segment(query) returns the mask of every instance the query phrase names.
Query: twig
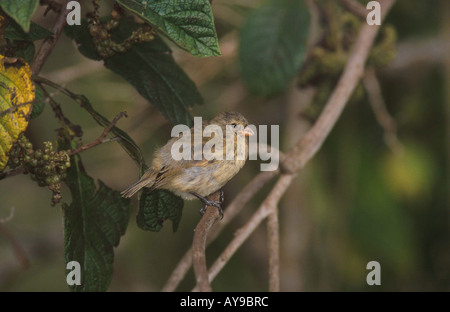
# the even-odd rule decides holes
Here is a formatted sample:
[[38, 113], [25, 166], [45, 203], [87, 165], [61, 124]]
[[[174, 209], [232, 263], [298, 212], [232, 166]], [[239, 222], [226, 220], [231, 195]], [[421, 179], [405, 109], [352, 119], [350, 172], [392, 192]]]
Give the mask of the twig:
[[365, 7], [361, 4], [354, 0], [339, 0], [340, 4], [344, 7], [349, 11], [359, 17], [364, 20], [366, 20], [367, 16], [367, 12], [368, 13]]
[[267, 222], [267, 237], [268, 241], [269, 263], [269, 292], [280, 292], [280, 283], [279, 260], [279, 253], [280, 249], [279, 244], [279, 230], [278, 209], [275, 208], [269, 216]]
[[[252, 181], [243, 188], [230, 204], [226, 207], [223, 220], [212, 229], [207, 241], [208, 246], [234, 218], [243, 208], [250, 199], [269, 181], [280, 172], [278, 171], [260, 172]], [[188, 271], [192, 264], [192, 248], [190, 248], [181, 259], [161, 291], [170, 292], [175, 290]]]
[[[64, 127], [68, 127], [74, 132], [76, 136], [80, 137], [82, 136], [82, 132], [81, 127], [75, 125], [69, 120], [65, 117], [59, 104], [54, 100], [50, 94], [43, 86], [41, 81], [36, 79], [39, 77], [34, 77], [36, 83], [40, 88], [43, 92], [46, 99], [49, 103], [56, 116], [60, 122], [63, 128]], [[56, 90], [60, 91], [59, 89]]]
[[402, 150], [402, 145], [398, 139], [396, 122], [391, 116], [388, 111], [384, 100], [379, 82], [376, 76], [375, 70], [372, 68], [368, 68], [363, 78], [363, 82], [368, 94], [370, 104], [378, 122], [384, 130], [384, 138], [387, 145], [391, 148], [393, 152], [400, 153]]
[[[207, 236], [211, 228], [215, 222], [220, 216], [219, 211], [216, 207], [212, 206], [207, 206], [204, 214], [195, 229], [192, 247], [193, 252], [192, 253], [193, 265], [197, 283], [198, 290], [204, 292], [211, 292], [211, 287], [208, 280], [208, 273], [206, 263], [206, 258], [205, 253]], [[220, 199], [220, 190], [208, 196], [208, 199], [218, 202]]]
[[52, 29], [54, 35], [50, 37], [45, 38], [34, 58], [34, 59], [31, 65], [31, 68], [33, 75], [37, 75], [40, 71], [62, 33], [64, 28], [66, 24], [66, 18], [69, 11], [67, 7], [68, 0], [66, 0], [62, 4], [61, 3], [62, 7], [55, 23]]
[[19, 241], [11, 231], [2, 223], [0, 223], [0, 234], [2, 234], [10, 243], [14, 251], [14, 253], [19, 263], [22, 268], [28, 268], [29, 266], [29, 260], [27, 255]]
[[[321, 114], [314, 125], [302, 139], [289, 151], [284, 162], [282, 162], [284, 172], [262, 204], [250, 219], [236, 234], [234, 238], [210, 268], [209, 273], [209, 281], [211, 282], [217, 275], [236, 251], [264, 219], [276, 209], [279, 200], [291, 183], [297, 172], [316, 154], [336, 122], [350, 97], [363, 73], [365, 63], [376, 36], [379, 30], [380, 26], [374, 26], [364, 25], [361, 29], [357, 40], [351, 52], [343, 73]], [[396, 0], [379, 0], [381, 7], [383, 18], [395, 1]]]
[[26, 172], [26, 168], [24, 167], [21, 167], [5, 172], [0, 173], [0, 180], [17, 175]]
[[104, 143], [106, 135], [112, 130], [120, 118], [125, 117], [123, 116], [128, 117], [127, 116], [126, 112], [120, 112], [120, 113], [116, 115], [111, 123], [107, 126], [99, 137], [95, 140], [85, 145], [75, 149], [68, 152], [68, 155], [71, 156], [87, 150], [97, 145]]
[[[279, 179], [265, 200], [247, 223], [240, 229], [236, 233], [234, 238], [217, 259], [211, 267], [209, 271], [209, 281], [212, 282], [213, 280], [237, 250], [254, 231], [257, 227], [270, 213], [276, 206], [277, 203], [293, 179], [294, 175], [290, 174], [283, 174]], [[197, 290], [197, 286], [194, 290]]]
[[400, 43], [396, 48], [396, 55], [392, 62], [386, 66], [383, 70], [391, 74], [414, 68], [416, 71], [416, 66], [421, 63], [434, 64], [442, 64], [450, 53], [450, 42], [439, 37], [423, 40], [413, 40]]

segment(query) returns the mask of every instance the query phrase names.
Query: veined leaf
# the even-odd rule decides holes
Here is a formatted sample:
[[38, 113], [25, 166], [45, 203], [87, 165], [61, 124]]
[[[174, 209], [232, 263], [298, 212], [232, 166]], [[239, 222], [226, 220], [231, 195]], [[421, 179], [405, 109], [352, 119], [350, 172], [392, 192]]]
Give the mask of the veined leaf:
[[119, 244], [120, 238], [125, 232], [128, 222], [130, 207], [130, 201], [121, 197], [119, 192], [112, 190], [100, 181], [97, 190], [93, 179], [86, 174], [83, 167], [79, 155], [74, 155], [71, 160], [72, 164], [67, 173], [66, 182], [70, 189], [72, 197], [72, 202], [69, 206], [63, 203], [64, 221], [64, 251], [66, 263], [77, 260], [81, 267], [81, 285], [74, 285], [70, 287], [75, 291], [106, 291], [112, 278], [114, 253], [113, 248]]
[[10, 39], [15, 47], [15, 56], [18, 57], [24, 58], [28, 63], [32, 61], [35, 53], [35, 49], [33, 41], [40, 40], [53, 35], [53, 33], [42, 27], [32, 22], [29, 33], [26, 33], [15, 21], [11, 21], [6, 28], [4, 32], [4, 37]]
[[12, 20], [5, 29], [4, 33], [4, 37], [9, 39], [16, 40], [33, 41], [40, 40], [53, 35], [53, 33], [45, 28], [35, 23], [31, 22], [30, 29], [28, 33], [27, 33], [16, 23]]
[[25, 32], [28, 32], [30, 28], [30, 20], [33, 14], [37, 7], [39, 0], [0, 0], [0, 6], [6, 14], [7, 14], [15, 21], [20, 25]]
[[31, 80], [31, 70], [27, 63], [20, 59], [11, 62], [0, 54], [0, 172], [4, 169], [7, 163], [9, 156], [9, 152], [13, 144], [17, 141], [18, 137], [27, 127], [32, 105], [35, 95], [35, 91], [34, 86]]
[[209, 0], [118, 0], [117, 2], [155, 26], [164, 34], [182, 48], [196, 56], [214, 56], [221, 55], [218, 43], [211, 6]]
[[[203, 100], [195, 85], [184, 72], [175, 62], [168, 46], [158, 37], [153, 41], [133, 45], [131, 49], [123, 53], [118, 53], [105, 60], [105, 66], [122, 77], [135, 87], [140, 94], [159, 109], [173, 123], [191, 125], [192, 121], [187, 109], [196, 104], [202, 104]], [[86, 23], [82, 23], [76, 31], [70, 29], [65, 33], [77, 42], [79, 51], [88, 58], [99, 59], [88, 31]], [[120, 42], [127, 38], [140, 25], [130, 19], [122, 19], [119, 28], [112, 33], [112, 37], [116, 42]]]
[[173, 232], [176, 232], [182, 215], [182, 210], [184, 203], [182, 199], [168, 191], [164, 190], [154, 190], [150, 192], [145, 187], [141, 195], [139, 205], [139, 211], [136, 219], [139, 227], [144, 230], [148, 230], [157, 232], [162, 228], [164, 220], [170, 219], [172, 222]]
[[273, 0], [258, 8], [248, 16], [240, 34], [239, 56], [243, 78], [249, 88], [254, 92], [266, 96], [274, 94], [286, 88], [298, 71], [305, 57], [309, 23], [309, 14], [303, 0]]

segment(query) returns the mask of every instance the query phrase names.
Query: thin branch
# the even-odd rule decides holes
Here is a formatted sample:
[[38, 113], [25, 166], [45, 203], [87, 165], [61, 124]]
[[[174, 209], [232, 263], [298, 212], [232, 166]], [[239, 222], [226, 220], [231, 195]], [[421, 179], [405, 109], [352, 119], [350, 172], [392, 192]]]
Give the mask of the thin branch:
[[5, 172], [0, 173], [0, 180], [17, 175], [21, 174], [26, 172], [26, 168], [24, 167], [19, 167], [15, 169]]
[[340, 4], [350, 12], [364, 20], [366, 20], [367, 16], [367, 12], [368, 13], [365, 7], [361, 4], [354, 0], [339, 0]]
[[[261, 172], [248, 184], [242, 189], [230, 204], [226, 207], [223, 220], [220, 222], [212, 229], [207, 241], [208, 246], [221, 232], [239, 213], [251, 198], [270, 180], [280, 172], [276, 171]], [[192, 264], [192, 246], [181, 259], [172, 273], [162, 290], [164, 292], [170, 292], [175, 290], [190, 268]]]
[[384, 138], [387, 145], [391, 148], [393, 152], [399, 153], [403, 150], [402, 145], [398, 139], [397, 132], [397, 126], [395, 120], [391, 116], [388, 111], [384, 100], [379, 82], [376, 76], [375, 70], [372, 68], [368, 68], [363, 78], [363, 82], [368, 94], [370, 104], [377, 120], [380, 125], [384, 130]]
[[[219, 211], [216, 207], [212, 206], [207, 206], [204, 214], [199, 222], [196, 227], [192, 246], [192, 258], [194, 270], [199, 291], [206, 292], [212, 291], [211, 287], [208, 280], [208, 273], [206, 263], [206, 258], [205, 253], [207, 236], [210, 230], [213, 225], [220, 217]], [[208, 199], [218, 202], [220, 199], [220, 190], [208, 196]]]
[[278, 209], [275, 208], [269, 216], [267, 222], [267, 237], [268, 241], [269, 263], [269, 292], [280, 292], [280, 277], [279, 264], [280, 260], [279, 257], [280, 247], [279, 230]]
[[29, 266], [29, 260], [27, 255], [19, 240], [16, 237], [3, 223], [0, 223], [0, 234], [4, 236], [9, 242], [19, 263], [22, 268], [28, 268]]
[[66, 18], [69, 11], [67, 7], [68, 0], [66, 0], [60, 5], [62, 6], [52, 30], [54, 36], [45, 38], [38, 50], [31, 65], [32, 74], [37, 75], [40, 71], [62, 33], [64, 28], [66, 24]]
[[96, 146], [105, 142], [105, 138], [107, 135], [114, 127], [120, 118], [124, 117], [128, 117], [127, 116], [126, 112], [120, 112], [120, 113], [116, 115], [111, 123], [107, 126], [99, 137], [95, 140], [85, 145], [75, 149], [68, 152], [69, 156], [71, 156], [87, 150], [95, 146]]
[[[213, 280], [237, 250], [254, 231], [257, 227], [270, 213], [276, 206], [279, 200], [293, 179], [294, 175], [290, 174], [283, 174], [279, 179], [265, 200], [247, 223], [240, 229], [236, 233], [234, 238], [217, 259], [211, 267], [209, 271], [209, 281], [212, 282]], [[197, 286], [194, 290], [197, 290]]]

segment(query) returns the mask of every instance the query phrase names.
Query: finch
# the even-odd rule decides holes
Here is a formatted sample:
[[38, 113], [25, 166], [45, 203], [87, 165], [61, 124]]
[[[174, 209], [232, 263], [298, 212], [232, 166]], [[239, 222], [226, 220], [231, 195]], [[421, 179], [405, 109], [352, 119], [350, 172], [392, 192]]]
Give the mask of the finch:
[[[172, 154], [172, 146], [183, 137], [174, 137], [156, 151], [151, 167], [147, 170], [137, 182], [120, 193], [123, 197], [128, 198], [132, 196], [145, 186], [151, 190], [160, 189], [165, 189], [187, 200], [199, 199], [206, 205], [199, 211], [203, 214], [207, 205], [218, 207], [221, 216], [223, 216], [221, 205], [223, 201], [223, 192], [222, 187], [239, 172], [244, 165], [248, 156], [248, 137], [254, 134], [253, 130], [249, 128], [246, 118], [238, 112], [222, 112], [211, 120], [202, 122], [202, 133], [208, 125], [220, 127], [223, 137], [215, 139], [222, 143], [222, 148], [215, 145], [208, 151], [204, 146], [211, 146], [210, 139], [215, 138], [216, 132], [212, 133], [210, 137], [202, 136], [202, 140], [196, 143], [194, 139], [194, 130], [195, 126], [190, 129], [190, 159], [175, 160]], [[221, 189], [221, 198], [220, 202], [209, 200], [205, 197]], [[226, 139], [227, 129], [233, 136], [231, 141]], [[203, 151], [200, 157], [193, 157], [198, 150]], [[238, 142], [244, 142], [244, 146], [238, 146]], [[223, 155], [223, 157], [212, 157], [218, 155]], [[225, 155], [231, 151], [232, 155]], [[242, 147], [245, 148], [242, 154]]]

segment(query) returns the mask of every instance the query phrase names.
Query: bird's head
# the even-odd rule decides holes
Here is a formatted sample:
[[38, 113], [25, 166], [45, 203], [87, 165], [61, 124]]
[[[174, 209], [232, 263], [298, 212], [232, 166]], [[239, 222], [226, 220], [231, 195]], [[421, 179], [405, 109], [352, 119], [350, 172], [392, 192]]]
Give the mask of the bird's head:
[[232, 111], [230, 112], [223, 112], [219, 114], [211, 120], [210, 124], [216, 124], [220, 126], [225, 129], [227, 126], [231, 126], [234, 131], [239, 135], [250, 136], [254, 135], [254, 131], [248, 126], [248, 122], [246, 118], [238, 112]]

